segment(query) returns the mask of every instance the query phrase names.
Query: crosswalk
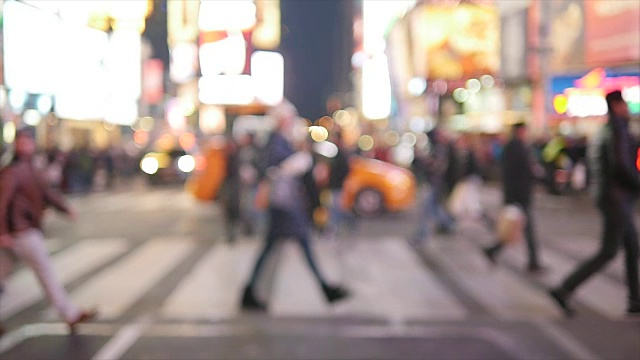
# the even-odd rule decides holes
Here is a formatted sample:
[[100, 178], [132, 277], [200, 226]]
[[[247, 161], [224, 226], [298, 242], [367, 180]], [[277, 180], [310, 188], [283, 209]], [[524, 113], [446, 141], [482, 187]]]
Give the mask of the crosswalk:
[[[67, 288], [73, 301], [83, 307], [97, 307], [104, 321], [119, 319], [180, 267], [184, 268], [186, 259], [195, 259], [162, 299], [155, 315], [163, 319], [180, 321], [229, 319], [244, 316], [238, 304], [243, 289], [262, 244], [258, 239], [243, 239], [233, 244], [217, 243], [205, 249], [188, 237], [152, 238], [139, 245], [124, 239], [86, 239], [66, 247], [52, 247], [52, 258], [56, 274]], [[449, 321], [462, 320], [476, 315], [468, 306], [404, 239], [393, 237], [357, 238], [335, 242], [316, 238], [312, 244], [321, 270], [332, 283], [344, 283], [353, 295], [345, 301], [329, 306], [305, 262], [301, 249], [293, 242], [284, 242], [274, 271], [269, 297], [269, 317], [319, 317], [381, 319], [398, 322], [411, 321]], [[522, 272], [526, 251], [519, 244], [507, 249], [501, 256], [499, 266], [493, 266], [482, 256], [477, 245], [468, 240], [455, 237], [450, 239], [434, 239], [424, 250], [462, 291], [477, 302], [488, 315], [502, 320], [557, 319], [562, 315], [546, 294], [546, 287], [557, 284], [576, 264], [575, 256], [543, 246], [541, 256], [549, 270], [534, 278]], [[599, 315], [613, 320], [623, 318], [626, 304], [626, 287], [620, 278], [599, 273], [577, 292], [575, 300]], [[21, 268], [9, 277], [0, 304], [0, 321], [8, 320], [26, 310], [36, 309], [43, 304], [44, 296], [30, 270]]]

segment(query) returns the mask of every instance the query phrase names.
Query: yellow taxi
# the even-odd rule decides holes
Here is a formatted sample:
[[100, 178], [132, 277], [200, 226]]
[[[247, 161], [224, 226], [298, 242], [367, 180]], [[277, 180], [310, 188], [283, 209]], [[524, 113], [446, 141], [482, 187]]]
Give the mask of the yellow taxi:
[[416, 195], [417, 182], [413, 173], [409, 170], [387, 162], [358, 156], [351, 159], [350, 170], [343, 186], [343, 205], [346, 210], [351, 210], [362, 216], [373, 216], [386, 212], [394, 212], [408, 209], [413, 205]]

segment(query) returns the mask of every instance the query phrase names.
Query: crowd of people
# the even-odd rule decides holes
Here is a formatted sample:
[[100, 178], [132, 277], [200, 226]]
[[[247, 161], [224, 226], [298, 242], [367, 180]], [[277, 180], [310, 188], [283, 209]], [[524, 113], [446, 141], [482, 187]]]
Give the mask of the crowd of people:
[[[254, 291], [266, 261], [279, 241], [292, 237], [301, 246], [307, 262], [329, 304], [350, 297], [350, 291], [342, 285], [329, 283], [316, 261], [310, 239], [324, 202], [320, 194], [324, 189], [332, 193], [329, 214], [324, 226], [334, 237], [340, 227], [353, 222], [352, 215], [340, 205], [342, 186], [349, 171], [350, 150], [344, 146], [339, 130], [334, 131], [332, 140], [339, 150], [331, 159], [319, 158], [312, 148], [312, 142], [293, 105], [287, 102], [273, 108], [271, 115], [277, 124], [264, 146], [259, 147], [250, 133], [238, 140], [229, 137], [226, 147], [227, 162], [226, 177], [219, 198], [225, 210], [228, 240], [234, 242], [238, 231], [263, 234], [264, 243], [239, 302], [244, 310], [265, 311], [269, 304]], [[22, 260], [35, 272], [48, 298], [72, 330], [78, 324], [96, 316], [96, 310], [80, 310], [70, 302], [64, 289], [53, 273], [41, 230], [43, 211], [48, 204], [74, 219], [74, 212], [52, 188], [58, 187], [68, 191], [87, 191], [98, 168], [113, 173], [116, 167], [114, 157], [109, 152], [92, 155], [85, 148], [65, 154], [55, 150], [47, 151], [42, 173], [35, 164], [36, 152], [33, 135], [26, 131], [19, 131], [16, 136], [14, 159], [0, 173], [0, 258], [0, 285], [14, 260], [7, 253]], [[640, 290], [638, 284], [638, 241], [634, 221], [633, 205], [640, 192], [640, 174], [636, 166], [637, 145], [629, 131], [629, 110], [619, 91], [608, 94], [609, 120], [586, 155], [596, 191], [595, 197], [603, 218], [603, 232], [600, 251], [581, 265], [560, 284], [548, 293], [568, 317], [576, 313], [569, 301], [575, 290], [615, 256], [620, 246], [624, 245], [628, 291], [628, 314], [640, 314]], [[466, 212], [452, 211], [451, 199], [463, 185], [470, 189], [466, 197], [477, 196], [479, 185], [486, 177], [487, 147], [479, 146], [472, 136], [448, 134], [443, 128], [437, 127], [428, 133], [429, 146], [425, 152], [416, 155], [413, 170], [429, 184], [411, 242], [417, 246], [427, 245], [432, 232], [451, 233], [460, 214], [479, 217], [493, 232], [495, 223], [483, 210], [477, 199], [467, 202]], [[509, 139], [498, 151], [504, 205], [519, 207], [524, 217], [524, 231], [529, 259], [527, 270], [535, 273], [545, 270], [538, 253], [533, 208], [534, 183], [545, 176], [544, 166], [538, 161], [534, 147], [528, 140], [526, 123], [517, 123], [512, 125]], [[497, 238], [496, 243], [482, 251], [490, 261], [494, 262], [506, 243]], [[327, 162], [327, 181], [319, 187], [317, 168], [318, 162]], [[255, 227], [261, 214], [265, 216], [264, 229]]]

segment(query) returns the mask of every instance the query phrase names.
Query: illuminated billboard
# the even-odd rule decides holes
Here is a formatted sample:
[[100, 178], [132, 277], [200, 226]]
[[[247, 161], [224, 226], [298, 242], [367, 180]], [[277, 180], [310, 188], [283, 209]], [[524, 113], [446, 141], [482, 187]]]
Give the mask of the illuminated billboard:
[[411, 32], [415, 66], [417, 75], [425, 78], [454, 80], [474, 77], [485, 74], [497, 75], [500, 68], [500, 19], [498, 10], [493, 7], [477, 5], [463, 4], [456, 6], [431, 6], [427, 5], [417, 8], [411, 15]]
[[[3, 44], [4, 68], [4, 80], [8, 88], [15, 89], [35, 94], [53, 94], [59, 81], [58, 74], [59, 65], [64, 57], [61, 54], [59, 49], [61, 26], [59, 19], [54, 15], [20, 3], [15, 1], [4, 2], [3, 10]], [[39, 24], [35, 29], [34, 24]]]

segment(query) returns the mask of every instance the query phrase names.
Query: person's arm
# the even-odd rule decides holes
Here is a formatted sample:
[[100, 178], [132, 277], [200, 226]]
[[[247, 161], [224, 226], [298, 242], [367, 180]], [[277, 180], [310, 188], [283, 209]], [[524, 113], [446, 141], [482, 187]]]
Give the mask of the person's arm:
[[11, 238], [10, 234], [9, 213], [9, 208], [11, 200], [16, 190], [16, 183], [10, 169], [6, 169], [0, 172], [0, 247], [6, 247], [10, 246]]
[[38, 174], [39, 180], [39, 186], [41, 186], [44, 199], [47, 204], [52, 206], [60, 212], [64, 213], [73, 218], [75, 214], [71, 208], [67, 204], [61, 194], [48, 185], [44, 178], [41, 174]]
[[613, 151], [614, 159], [614, 176], [619, 183], [630, 190], [636, 192], [640, 191], [640, 175], [636, 167], [636, 160], [630, 157], [631, 153], [630, 150], [632, 145], [630, 137], [623, 125], [616, 121], [614, 131]]

